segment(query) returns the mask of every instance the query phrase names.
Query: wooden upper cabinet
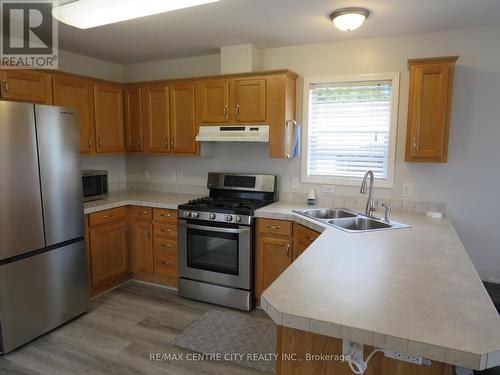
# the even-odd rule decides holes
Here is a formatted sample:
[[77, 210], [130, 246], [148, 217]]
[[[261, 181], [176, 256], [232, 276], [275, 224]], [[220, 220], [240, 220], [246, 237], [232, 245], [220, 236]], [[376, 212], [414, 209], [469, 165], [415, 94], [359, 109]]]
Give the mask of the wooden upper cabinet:
[[125, 133], [125, 145], [126, 151], [133, 152], [141, 152], [144, 150], [143, 145], [143, 134], [141, 112], [141, 104], [140, 87], [127, 87], [124, 91], [124, 111]]
[[54, 105], [72, 107], [78, 109], [78, 124], [80, 131], [80, 153], [89, 154], [95, 152], [95, 137], [93, 92], [92, 81], [85, 79], [62, 75], [57, 77], [57, 75], [52, 78], [53, 88], [53, 97]]
[[223, 79], [221, 80], [210, 80], [198, 82], [196, 87], [197, 103], [197, 113], [199, 122], [204, 124], [217, 123], [224, 123], [229, 121], [230, 91], [230, 81]]
[[7, 100], [19, 101], [46, 104], [52, 104], [52, 93], [51, 76], [47, 73], [30, 70], [14, 70], [6, 69], [1, 71], [1, 95], [2, 99]]
[[96, 148], [98, 153], [119, 153], [124, 151], [123, 110], [123, 91], [121, 86], [107, 83], [94, 83], [94, 101], [95, 123], [97, 146]]
[[170, 125], [171, 147], [171, 152], [182, 154], [195, 154], [197, 150], [197, 145], [195, 139], [196, 135], [195, 108], [195, 86], [193, 82], [183, 82], [181, 83], [175, 83], [170, 86]]
[[453, 85], [454, 66], [458, 56], [449, 57], [409, 60], [410, 78], [406, 148], [406, 161], [447, 163], [451, 105]]
[[234, 120], [237, 122], [262, 122], [266, 121], [266, 78], [250, 79], [244, 78], [246, 79], [238, 79], [234, 80]]
[[165, 84], [156, 84], [141, 87], [141, 93], [143, 128], [145, 137], [144, 142], [146, 152], [157, 153], [165, 153], [170, 152], [170, 146], [171, 142], [170, 138], [169, 119], [169, 87]]

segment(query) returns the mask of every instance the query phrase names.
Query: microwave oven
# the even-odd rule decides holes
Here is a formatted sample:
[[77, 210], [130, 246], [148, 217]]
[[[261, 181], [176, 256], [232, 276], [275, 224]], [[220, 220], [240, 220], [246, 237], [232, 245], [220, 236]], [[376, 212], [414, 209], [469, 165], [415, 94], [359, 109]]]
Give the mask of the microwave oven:
[[104, 198], [108, 197], [108, 172], [104, 170], [83, 170], [82, 173], [83, 193], [85, 202]]

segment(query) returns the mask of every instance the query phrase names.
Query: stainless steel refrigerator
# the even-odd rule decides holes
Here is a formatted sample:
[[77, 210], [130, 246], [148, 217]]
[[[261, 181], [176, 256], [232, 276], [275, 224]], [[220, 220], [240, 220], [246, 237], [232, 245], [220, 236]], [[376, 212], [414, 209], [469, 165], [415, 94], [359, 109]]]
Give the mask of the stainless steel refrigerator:
[[84, 238], [83, 200], [79, 148], [79, 135], [75, 110], [69, 108], [0, 101], [0, 353], [6, 353], [53, 329], [87, 311], [89, 306], [89, 290], [88, 269]]

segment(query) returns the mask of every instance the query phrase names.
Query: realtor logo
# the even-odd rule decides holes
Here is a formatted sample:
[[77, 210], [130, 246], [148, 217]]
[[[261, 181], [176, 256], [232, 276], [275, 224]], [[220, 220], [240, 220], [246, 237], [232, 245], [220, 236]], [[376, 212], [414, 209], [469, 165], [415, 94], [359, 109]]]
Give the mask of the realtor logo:
[[24, 68], [31, 69], [35, 68], [54, 69], [58, 69], [57, 46], [58, 48], [57, 27], [57, 22], [52, 16], [52, 0], [26, 1], [9, 1], [1, 0], [1, 33], [0, 60], [2, 68]]

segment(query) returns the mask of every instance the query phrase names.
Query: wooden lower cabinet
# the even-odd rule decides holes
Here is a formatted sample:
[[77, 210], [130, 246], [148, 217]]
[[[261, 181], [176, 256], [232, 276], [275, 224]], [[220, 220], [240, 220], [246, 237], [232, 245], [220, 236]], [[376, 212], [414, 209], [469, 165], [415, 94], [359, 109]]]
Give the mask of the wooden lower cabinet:
[[[255, 279], [255, 297], [259, 298], [263, 291], [291, 264], [293, 259], [292, 250], [291, 223], [286, 221], [282, 221], [265, 219], [258, 219], [256, 226]], [[288, 226], [290, 226], [290, 233], [288, 233]]]
[[135, 221], [132, 225], [132, 231], [131, 272], [143, 272], [154, 273], [153, 243], [153, 223], [146, 221]]
[[255, 297], [259, 299], [263, 291], [268, 287], [293, 263], [321, 233], [315, 231], [297, 223], [288, 221], [258, 218], [256, 226], [256, 237], [255, 241], [256, 245], [255, 265]]
[[[325, 355], [340, 356], [342, 352], [342, 340], [336, 338], [303, 331], [287, 327], [277, 326], [277, 348], [276, 375], [314, 375], [318, 374], [345, 375], [352, 375], [353, 373], [349, 368], [348, 363], [334, 360], [308, 360], [308, 356], [315, 355]], [[365, 373], [367, 375], [452, 375], [453, 366], [439, 362], [433, 361], [430, 366], [421, 366], [387, 358], [381, 353], [377, 353], [371, 360]], [[373, 347], [365, 345], [365, 358], [371, 353]]]
[[96, 288], [101, 286], [105, 283], [114, 279], [119, 278], [128, 274], [128, 237], [127, 233], [128, 229], [126, 221], [118, 221], [109, 224], [105, 224], [90, 228], [90, 248], [91, 270], [91, 280], [92, 288]]

